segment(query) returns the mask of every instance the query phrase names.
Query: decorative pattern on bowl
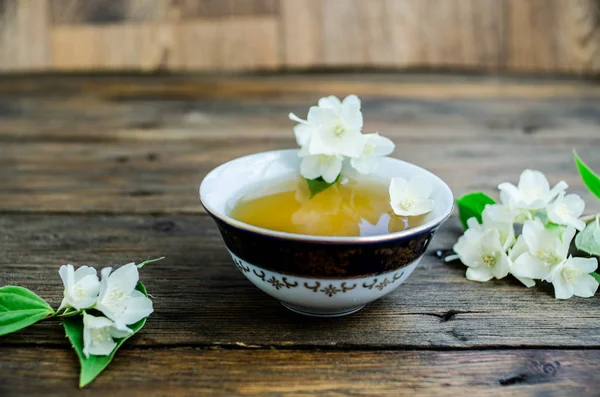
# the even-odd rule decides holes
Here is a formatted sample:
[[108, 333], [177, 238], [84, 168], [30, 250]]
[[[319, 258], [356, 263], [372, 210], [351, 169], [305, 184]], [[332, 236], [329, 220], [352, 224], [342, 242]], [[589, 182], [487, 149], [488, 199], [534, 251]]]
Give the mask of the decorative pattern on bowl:
[[380, 274], [376, 276], [347, 279], [309, 278], [308, 277], [292, 276], [264, 269], [250, 264], [229, 251], [237, 268], [256, 286], [263, 291], [279, 300], [283, 305], [297, 312], [314, 316], [340, 316], [352, 313], [362, 308], [367, 303], [377, 299], [393, 291], [410, 275], [419, 262], [420, 258], [404, 267], [390, 272]]
[[237, 268], [258, 288], [277, 299], [287, 308], [303, 314], [315, 316], [339, 316], [353, 313], [369, 303], [391, 292], [404, 282], [418, 264], [437, 229], [451, 214], [454, 203], [451, 191], [441, 179], [419, 167], [393, 158], [383, 158], [375, 177], [389, 179], [395, 176], [407, 178], [418, 175], [428, 178], [434, 188], [432, 194], [436, 206], [421, 225], [404, 231], [375, 236], [356, 237], [314, 236], [294, 234], [265, 229], [243, 223], [228, 216], [230, 210], [242, 194], [254, 185], [279, 179], [283, 180], [297, 177], [299, 164], [297, 150], [285, 150], [257, 154], [236, 159], [222, 165], [209, 173], [200, 186], [200, 197], [202, 204], [215, 221]]

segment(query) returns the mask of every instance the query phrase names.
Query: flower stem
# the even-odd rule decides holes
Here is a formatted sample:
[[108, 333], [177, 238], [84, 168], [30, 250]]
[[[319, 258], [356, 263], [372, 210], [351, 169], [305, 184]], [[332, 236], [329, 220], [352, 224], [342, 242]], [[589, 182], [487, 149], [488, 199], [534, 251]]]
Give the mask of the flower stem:
[[75, 316], [76, 315], [80, 314], [80, 311], [76, 310], [72, 310], [72, 308], [68, 308], [61, 314], [57, 314], [58, 317], [62, 317], [62, 318]]
[[163, 257], [152, 259], [147, 260], [138, 264], [137, 266], [140, 270], [144, 265], [154, 262], [159, 261], [165, 258], [164, 255]]

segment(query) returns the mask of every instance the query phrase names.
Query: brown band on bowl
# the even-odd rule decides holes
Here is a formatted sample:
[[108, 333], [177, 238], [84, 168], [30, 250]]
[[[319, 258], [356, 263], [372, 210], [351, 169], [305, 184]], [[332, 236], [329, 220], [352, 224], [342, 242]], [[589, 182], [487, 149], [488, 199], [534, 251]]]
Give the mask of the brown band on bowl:
[[321, 242], [309, 240], [305, 241], [265, 235], [233, 226], [222, 221], [219, 217], [214, 217], [227, 247], [237, 256], [251, 264], [267, 270], [302, 277], [325, 278], [354, 278], [367, 277], [404, 268], [423, 255], [434, 233], [434, 229], [418, 234], [374, 242], [354, 243]]

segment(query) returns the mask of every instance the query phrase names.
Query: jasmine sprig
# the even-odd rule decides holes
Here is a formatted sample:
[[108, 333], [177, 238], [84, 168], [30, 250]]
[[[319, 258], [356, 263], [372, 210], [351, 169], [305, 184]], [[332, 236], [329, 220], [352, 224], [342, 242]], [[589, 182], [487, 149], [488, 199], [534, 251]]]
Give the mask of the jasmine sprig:
[[[500, 184], [500, 203], [496, 204], [492, 199], [483, 194], [471, 194], [458, 200], [459, 211], [462, 222], [466, 221], [466, 230], [453, 247], [457, 257], [468, 267], [466, 277], [470, 280], [484, 282], [494, 278], [499, 279], [511, 274], [528, 287], [534, 286], [537, 280], [553, 283], [556, 299], [567, 299], [573, 296], [586, 297], [593, 296], [600, 285], [595, 271], [598, 266], [597, 258], [583, 258], [569, 256], [569, 249], [576, 232], [580, 232], [576, 240], [578, 246], [592, 243], [593, 235], [580, 218], [586, 205], [577, 194], [566, 194], [567, 184], [561, 180], [553, 189], [540, 171], [524, 170], [517, 186], [507, 182]], [[522, 224], [522, 234], [516, 237], [514, 224]], [[471, 218], [464, 219], [467, 213]]]
[[17, 286], [5, 286], [0, 288], [0, 335], [12, 333], [43, 320], [56, 317], [61, 318], [66, 334], [77, 353], [81, 366], [80, 387], [87, 385], [108, 366], [118, 348], [129, 338], [143, 327], [147, 318], [153, 311], [153, 305], [143, 285], [139, 280], [139, 269], [145, 265], [163, 259], [163, 257], [145, 261], [138, 264], [130, 263], [115, 270], [109, 267], [101, 269], [101, 279], [94, 268], [86, 266], [79, 267], [76, 271], [72, 265], [62, 265], [59, 274], [64, 284], [63, 299], [60, 306], [56, 311], [43, 299], [28, 289]]

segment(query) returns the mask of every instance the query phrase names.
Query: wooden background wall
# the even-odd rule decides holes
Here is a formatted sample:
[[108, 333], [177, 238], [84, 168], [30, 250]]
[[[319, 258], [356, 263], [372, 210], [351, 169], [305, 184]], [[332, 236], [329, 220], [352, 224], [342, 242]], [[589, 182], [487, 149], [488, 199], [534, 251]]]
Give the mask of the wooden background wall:
[[600, 0], [0, 0], [0, 71], [31, 71], [176, 70], [197, 71], [297, 69], [339, 67], [375, 67], [399, 69], [468, 70], [596, 74], [600, 69]]

